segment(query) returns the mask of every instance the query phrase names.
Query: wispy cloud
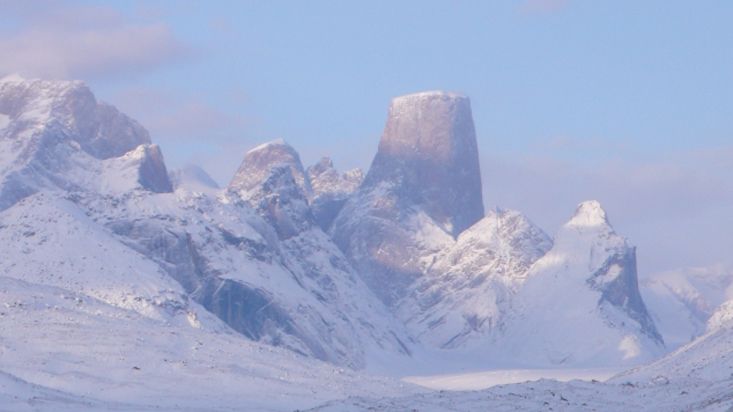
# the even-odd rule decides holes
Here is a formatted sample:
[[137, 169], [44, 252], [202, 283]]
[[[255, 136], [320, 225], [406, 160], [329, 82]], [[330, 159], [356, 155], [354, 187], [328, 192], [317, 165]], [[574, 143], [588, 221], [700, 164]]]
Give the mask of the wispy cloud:
[[0, 73], [19, 73], [26, 76], [52, 78], [82, 78], [114, 76], [149, 70], [184, 57], [190, 51], [174, 35], [168, 25], [154, 21], [136, 21], [110, 8], [89, 6], [60, 7], [54, 2], [46, 4], [30, 2], [13, 5], [2, 3], [5, 15], [1, 18], [12, 28], [5, 31], [0, 39]]
[[566, 8], [569, 4], [571, 0], [525, 0], [520, 4], [519, 9], [520, 13], [525, 14], [546, 14], [558, 12]]

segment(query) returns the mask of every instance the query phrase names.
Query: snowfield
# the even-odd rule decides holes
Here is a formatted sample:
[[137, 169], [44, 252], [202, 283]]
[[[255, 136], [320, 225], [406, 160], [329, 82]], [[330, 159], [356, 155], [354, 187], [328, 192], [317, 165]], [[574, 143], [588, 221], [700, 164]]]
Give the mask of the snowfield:
[[407, 376], [402, 379], [403, 381], [431, 389], [438, 390], [461, 391], [486, 389], [498, 385], [517, 383], [521, 383], [543, 379], [550, 379], [562, 382], [566, 382], [574, 380], [593, 381], [604, 381], [625, 370], [621, 368], [605, 368], [583, 369], [561, 368], [563, 369], [499, 369], [477, 372], [421, 376]]
[[253, 342], [221, 325], [218, 331], [178, 324], [173, 320], [150, 319], [134, 311], [111, 306], [93, 298], [64, 290], [0, 276], [0, 326], [0, 410], [125, 410], [239, 411], [244, 410], [285, 411], [310, 407], [331, 399], [357, 395], [381, 396], [425, 391], [412, 385], [387, 378], [372, 377], [301, 356], [289, 351]]
[[441, 391], [395, 398], [371, 399], [362, 397], [330, 402], [309, 410], [323, 412], [345, 412], [378, 411], [392, 412], [405, 411], [436, 412], [508, 411], [612, 411], [616, 412], [637, 411], [729, 411], [733, 406], [733, 380], [713, 382], [693, 380], [671, 383], [660, 382], [641, 386], [630, 384], [610, 384], [576, 381], [565, 383], [552, 380], [540, 380], [522, 384], [498, 386], [484, 391], [458, 392]]

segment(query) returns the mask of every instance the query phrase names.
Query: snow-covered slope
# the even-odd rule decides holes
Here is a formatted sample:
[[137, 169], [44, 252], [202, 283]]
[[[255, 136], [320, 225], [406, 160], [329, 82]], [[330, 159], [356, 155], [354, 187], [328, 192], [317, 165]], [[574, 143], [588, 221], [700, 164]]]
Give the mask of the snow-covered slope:
[[234, 332], [205, 311], [199, 323], [183, 325], [141, 315], [134, 311], [112, 306], [79, 292], [0, 276], [0, 410], [59, 411], [98, 410], [145, 411], [151, 410], [178, 411], [286, 411], [313, 406], [325, 401], [353, 395], [383, 396], [420, 391], [410, 385], [365, 375], [297, 355], [292, 352], [253, 342]]
[[640, 281], [641, 292], [652, 316], [668, 347], [674, 349], [688, 343], [705, 332], [707, 322], [720, 305], [733, 297], [733, 270], [724, 266], [718, 265], [709, 267], [695, 268], [688, 268], [654, 274], [645, 278]]
[[[142, 313], [170, 310], [188, 312], [188, 300], [198, 302], [237, 331], [251, 339], [283, 347], [324, 360], [359, 368], [366, 366], [368, 356], [407, 356], [409, 341], [401, 327], [356, 277], [339, 251], [321, 231], [308, 221], [308, 233], [295, 232], [290, 236], [283, 236], [281, 222], [259, 215], [239, 195], [182, 184], [174, 194], [160, 150], [150, 142], [146, 131], [122, 115], [115, 116], [110, 124], [103, 124], [114, 110], [105, 105], [103, 110], [83, 83], [30, 81], [15, 78], [2, 81], [0, 112], [5, 109], [12, 119], [0, 143], [24, 147], [20, 152], [3, 153], [9, 157], [0, 176], [9, 190], [0, 195], [6, 210], [0, 217], [4, 228], [0, 234], [11, 246], [2, 250], [4, 266], [8, 276], [86, 293], [107, 303], [125, 307], [134, 306]], [[283, 199], [278, 192], [270, 195], [256, 187], [251, 188], [265, 197]], [[125, 130], [106, 133], [114, 125]], [[269, 177], [268, 166], [259, 172]]]
[[690, 378], [695, 379], [701, 379], [712, 382], [728, 379], [733, 379], [733, 298], [722, 304], [713, 314], [708, 321], [706, 333], [661, 359], [648, 365], [643, 366], [622, 374], [613, 380], [617, 381], [643, 381], [659, 376], [674, 380]]
[[0, 79], [0, 113], [6, 117], [6, 126], [0, 130], [0, 209], [5, 209], [24, 197], [43, 189], [54, 188], [73, 190], [80, 185], [77, 169], [86, 167], [91, 163], [79, 157], [87, 157], [100, 160], [120, 157], [142, 145], [142, 152], [136, 154], [138, 183], [150, 190], [161, 192], [170, 191], [170, 184], [158, 148], [150, 145], [149, 134], [137, 122], [120, 113], [112, 106], [97, 102], [90, 90], [82, 82], [27, 80], [14, 76]]
[[0, 213], [0, 241], [4, 245], [0, 250], [0, 272], [3, 276], [38, 284], [53, 286], [80, 293], [117, 307], [135, 311], [146, 316], [167, 321], [195, 319], [200, 316], [195, 307], [190, 307], [188, 298], [180, 284], [170, 277], [154, 262], [123, 244], [111, 233], [98, 225], [78, 206], [71, 201], [52, 194], [39, 193], [25, 198], [13, 207]]
[[651, 360], [663, 353], [663, 342], [647, 312], [638, 290], [636, 269], [635, 250], [623, 237], [617, 235], [607, 220], [605, 212], [597, 201], [589, 201], [580, 204], [573, 218], [563, 226], [555, 237], [553, 249], [533, 264], [526, 275], [527, 280], [518, 294], [511, 320], [500, 345], [512, 357], [534, 364], [592, 364], [598, 366], [633, 364]]
[[603, 411], [616, 412], [639, 411], [656, 412], [660, 411], [685, 412], [689, 411], [728, 412], [733, 406], [733, 393], [730, 389], [733, 384], [732, 379], [712, 383], [697, 380], [649, 382], [642, 385], [576, 381], [565, 383], [549, 380], [542, 380], [520, 384], [504, 385], [481, 391], [461, 392], [440, 391], [394, 398], [372, 398], [358, 397], [330, 402], [309, 410], [315, 412], [347, 412], [370, 411], [397, 412], [406, 411], [434, 412], [515, 411], [565, 411], [572, 412]]
[[[247, 176], [246, 185], [237, 174], [228, 188], [228, 196], [240, 199], [248, 204], [267, 222], [275, 229], [285, 265], [296, 278], [299, 284], [310, 292], [314, 298], [331, 313], [321, 315], [332, 323], [323, 339], [329, 338], [340, 343], [342, 352], [356, 362], [352, 354], [358, 354], [361, 360], [365, 349], [373, 345], [385, 352], [409, 354], [410, 340], [399, 323], [394, 319], [381, 302], [375, 299], [338, 248], [316, 223], [306, 193], [312, 186], [301, 184], [293, 173], [303, 169], [296, 151], [284, 142], [274, 142], [259, 147], [247, 153], [240, 170], [256, 170], [250, 161], [257, 165], [258, 172]], [[287, 154], [287, 162], [283, 163], [283, 153]], [[353, 366], [363, 367], [363, 361]], [[302, 306], [302, 299], [294, 300]], [[282, 304], [294, 304], [289, 301]]]
[[[228, 187], [221, 189], [200, 169], [189, 168], [168, 173], [161, 151], [138, 124], [95, 98], [83, 83], [38, 81], [11, 77], [0, 80], [0, 245], [0, 334], [0, 400], [20, 409], [57, 404], [60, 409], [105, 409], [276, 410], [309, 407], [347, 395], [368, 396], [330, 405], [325, 409], [381, 407], [399, 409], [412, 405], [449, 409], [504, 408], [519, 393], [522, 407], [645, 409], [644, 396], [667, 405], [705, 406], [703, 402], [728, 401], [721, 389], [729, 382], [732, 302], [711, 310], [725, 295], [717, 282], [687, 278], [648, 283], [654, 304], [675, 298], [681, 307], [699, 309], [709, 318], [706, 335], [662, 361], [624, 375], [635, 385], [539, 382], [468, 394], [414, 394], [418, 389], [345, 371], [335, 365], [400, 373], [399, 366], [451, 363], [542, 367], [631, 365], [657, 357], [665, 347], [638, 289], [635, 248], [613, 230], [598, 202], [584, 202], [552, 240], [519, 211], [494, 210], [484, 215], [475, 135], [468, 98], [451, 93], [429, 92], [395, 98], [378, 152], [364, 181], [359, 171], [339, 173], [328, 158], [305, 170], [296, 151], [283, 141], [268, 142], [249, 151]], [[697, 390], [695, 397], [676, 404], [668, 395], [687, 386]], [[669, 386], [654, 380], [663, 370], [672, 371]], [[369, 401], [407, 391], [402, 399]]]
[[642, 362], [663, 353], [662, 341], [638, 291], [635, 249], [613, 231], [597, 201], [582, 203], [571, 221], [559, 232], [554, 242], [519, 212], [494, 211], [483, 217], [478, 159], [469, 99], [451, 93], [427, 92], [393, 99], [378, 152], [362, 185], [349, 199], [332, 226], [332, 237], [350, 259], [366, 283], [408, 326], [409, 332], [431, 347], [462, 351], [491, 364], [540, 365], [595, 364], [610, 365]]
[[550, 238], [518, 211], [496, 209], [491, 211], [481, 220], [459, 235], [454, 244], [447, 238], [444, 249], [432, 257], [425, 274], [412, 285], [410, 294], [399, 303], [399, 312], [412, 332], [423, 341], [437, 347], [449, 349], [464, 346], [488, 346], [492, 338], [498, 336], [504, 328], [507, 315], [512, 312], [512, 303], [514, 296], [524, 282], [528, 268], [549, 250], [552, 245]]

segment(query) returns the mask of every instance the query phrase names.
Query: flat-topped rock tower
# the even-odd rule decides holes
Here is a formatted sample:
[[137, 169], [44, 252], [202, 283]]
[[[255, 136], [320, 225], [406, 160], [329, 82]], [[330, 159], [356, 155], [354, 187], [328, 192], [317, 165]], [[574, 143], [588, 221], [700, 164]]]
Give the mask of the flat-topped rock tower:
[[454, 237], [484, 216], [479, 159], [474, 126], [469, 99], [463, 95], [440, 91], [429, 91], [394, 98], [391, 103], [386, 124], [379, 146], [378, 152], [365, 179], [364, 185], [368, 190], [385, 181], [400, 185], [400, 196], [404, 202], [418, 205], [446, 231]]

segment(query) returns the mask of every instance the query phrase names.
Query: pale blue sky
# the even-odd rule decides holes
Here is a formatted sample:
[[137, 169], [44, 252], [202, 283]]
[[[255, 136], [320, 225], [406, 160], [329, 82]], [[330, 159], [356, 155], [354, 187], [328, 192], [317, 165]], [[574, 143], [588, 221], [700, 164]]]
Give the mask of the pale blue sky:
[[299, 151], [307, 164], [328, 153], [339, 168], [368, 167], [379, 140], [390, 97], [427, 89], [447, 89], [471, 96], [481, 154], [486, 204], [521, 209], [551, 233], [571, 215], [575, 204], [590, 197], [602, 200], [618, 230], [640, 246], [640, 268], [653, 271], [688, 265], [731, 264], [733, 171], [733, 1], [599, 1], [583, 0], [475, 1], [259, 1], [204, 2], [200, 1], [38, 2], [0, 0], [4, 12], [0, 18], [0, 72], [17, 72], [29, 76], [79, 78], [87, 81], [100, 98], [115, 104], [146, 125], [173, 167], [189, 162], [201, 163], [222, 184], [233, 174], [245, 150], [258, 142], [283, 137]]

